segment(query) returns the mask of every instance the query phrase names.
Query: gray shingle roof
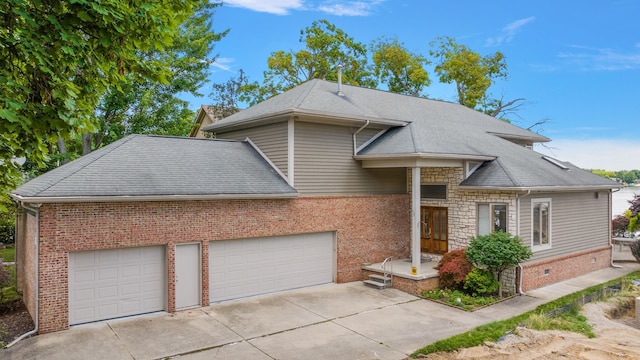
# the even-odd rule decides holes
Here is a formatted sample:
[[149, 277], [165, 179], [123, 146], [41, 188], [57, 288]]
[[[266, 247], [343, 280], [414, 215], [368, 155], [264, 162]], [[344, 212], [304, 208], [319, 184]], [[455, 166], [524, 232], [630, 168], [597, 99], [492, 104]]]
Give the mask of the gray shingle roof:
[[33, 179], [11, 193], [22, 198], [35, 198], [102, 197], [142, 196], [214, 196], [285, 197], [296, 196], [296, 192], [282, 177], [248, 142], [210, 139], [202, 139], [140, 135], [131, 135]]
[[320, 80], [311, 80], [295, 88], [217, 122], [205, 128], [214, 131], [232, 127], [245, 126], [281, 115], [306, 114], [340, 121], [369, 120], [394, 126], [383, 135], [360, 151], [357, 156], [365, 158], [404, 156], [452, 157], [462, 159], [496, 159], [486, 163], [460, 185], [474, 187], [528, 188], [541, 187], [618, 187], [615, 182], [593, 175], [570, 164], [564, 170], [543, 159], [542, 155], [505, 139], [520, 140], [525, 143], [548, 142], [548, 138], [497, 119], [458, 104], [402, 95], [371, 89], [342, 85], [344, 96], [337, 96], [337, 83]]
[[337, 96], [338, 84], [329, 81], [314, 79], [300, 85], [288, 91], [228, 117], [206, 127], [202, 130], [218, 130], [280, 115], [297, 113], [308, 114], [343, 120], [366, 120], [398, 126], [424, 119], [438, 120], [432, 124], [435, 130], [452, 126], [479, 126], [474, 124], [478, 118], [484, 118], [484, 130], [539, 142], [550, 141], [546, 137], [493, 118], [463, 106], [442, 101], [421, 98], [347, 85], [342, 86], [344, 96]]

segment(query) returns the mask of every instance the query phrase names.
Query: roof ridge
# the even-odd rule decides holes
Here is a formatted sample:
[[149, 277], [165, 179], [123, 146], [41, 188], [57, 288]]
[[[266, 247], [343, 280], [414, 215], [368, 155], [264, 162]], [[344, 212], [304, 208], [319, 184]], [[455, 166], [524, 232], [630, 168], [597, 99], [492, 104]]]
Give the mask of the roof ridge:
[[306, 98], [313, 89], [318, 84], [319, 80], [320, 79], [312, 79], [308, 81], [304, 84], [307, 84], [306, 88], [296, 99], [293, 104], [293, 108], [299, 108], [301, 104]]
[[417, 153], [422, 152], [422, 149], [420, 145], [419, 147], [417, 135], [416, 137], [415, 132], [415, 127], [414, 122], [410, 122], [408, 125], [410, 126], [410, 133], [411, 135], [414, 148], [414, 151]]
[[515, 186], [522, 186], [522, 184], [520, 182], [516, 181], [514, 177], [511, 173], [511, 172], [507, 170], [507, 167], [503, 166], [502, 162], [499, 160], [501, 160], [499, 155], [496, 159], [500, 167], [501, 168], [512, 183]]
[[[76, 170], [71, 172], [67, 175], [61, 178], [57, 181], [42, 189], [38, 191], [38, 194], [43, 192], [58, 184], [63, 181], [82, 170], [87, 166], [91, 164], [120, 147], [131, 140], [137, 137], [144, 136], [145, 135], [132, 134], [118, 141], [121, 141], [121, 143], [111, 149], [105, 150], [106, 148], [100, 148], [104, 154], [95, 155], [95, 152], [90, 153], [85, 156], [88, 156], [93, 154], [95, 158], [91, 160], [87, 163], [80, 167]], [[111, 143], [116, 144], [117, 143]]]

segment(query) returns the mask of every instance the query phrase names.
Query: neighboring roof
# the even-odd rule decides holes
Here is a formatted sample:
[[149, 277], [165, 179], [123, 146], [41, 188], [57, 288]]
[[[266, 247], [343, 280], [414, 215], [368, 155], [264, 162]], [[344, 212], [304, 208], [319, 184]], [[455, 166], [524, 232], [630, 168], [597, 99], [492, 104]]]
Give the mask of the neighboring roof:
[[150, 135], [130, 135], [116, 142], [48, 172], [28, 182], [11, 193], [14, 199], [31, 202], [86, 201], [90, 198], [97, 201], [150, 200], [228, 198], [278, 198], [295, 197], [297, 193], [257, 150], [249, 142], [241, 141], [154, 136]]
[[209, 105], [202, 105], [198, 111], [192, 128], [190, 132], [189, 137], [198, 137], [200, 138], [205, 137], [202, 133], [202, 127], [209, 125], [217, 120], [214, 107]]

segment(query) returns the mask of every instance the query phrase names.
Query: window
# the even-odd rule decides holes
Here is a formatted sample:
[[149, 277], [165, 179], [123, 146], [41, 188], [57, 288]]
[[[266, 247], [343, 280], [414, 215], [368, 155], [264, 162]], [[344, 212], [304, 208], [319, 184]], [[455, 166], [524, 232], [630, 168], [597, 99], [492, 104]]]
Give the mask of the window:
[[542, 249], [551, 247], [551, 199], [532, 199], [532, 249]]
[[492, 232], [500, 231], [508, 232], [507, 225], [507, 204], [479, 204], [477, 213], [478, 215], [478, 236], [486, 235]]
[[447, 200], [447, 188], [446, 184], [429, 184], [425, 185], [421, 185], [421, 199], [428, 199]]

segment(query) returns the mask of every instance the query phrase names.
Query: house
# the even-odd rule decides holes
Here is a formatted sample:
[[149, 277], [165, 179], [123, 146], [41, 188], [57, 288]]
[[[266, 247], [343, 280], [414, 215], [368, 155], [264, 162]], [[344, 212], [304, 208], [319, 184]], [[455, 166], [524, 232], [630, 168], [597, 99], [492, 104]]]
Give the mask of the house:
[[205, 135], [201, 129], [213, 123], [218, 120], [214, 107], [206, 105], [202, 105], [196, 114], [196, 118], [192, 129], [190, 132], [189, 137], [205, 138]]
[[325, 283], [363, 280], [368, 265], [389, 258], [410, 259], [411, 273], [403, 274], [393, 286], [415, 293], [434, 285], [434, 275], [426, 275], [421, 253], [437, 254], [466, 246], [471, 237], [500, 229], [518, 235], [535, 255], [508, 277], [513, 289], [525, 291], [611, 265], [610, 225], [611, 191], [620, 185], [531, 150], [532, 145], [550, 139], [459, 105], [313, 79], [271, 99], [202, 128], [215, 135], [215, 139], [130, 136], [32, 180], [11, 193], [19, 206], [17, 245], [18, 281], [28, 308], [42, 332], [58, 331], [75, 324], [156, 311], [172, 311], [248, 296]]

